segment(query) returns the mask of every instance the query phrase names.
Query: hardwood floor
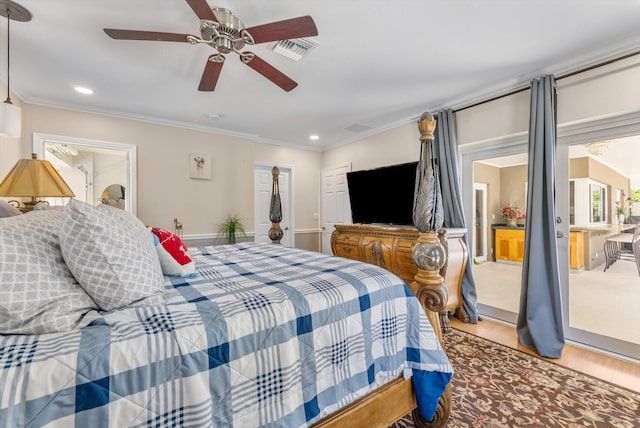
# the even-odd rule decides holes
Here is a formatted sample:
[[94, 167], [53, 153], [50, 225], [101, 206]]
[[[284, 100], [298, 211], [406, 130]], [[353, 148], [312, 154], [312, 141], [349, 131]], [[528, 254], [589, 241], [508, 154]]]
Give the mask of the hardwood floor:
[[[544, 359], [577, 371], [582, 372], [640, 393], [640, 364], [634, 363], [571, 345], [565, 345], [561, 358], [557, 359]], [[475, 324], [464, 323], [452, 317], [451, 322], [452, 327], [537, 356], [534, 351], [524, 347], [518, 343], [516, 331], [514, 327], [489, 319], [485, 319]]]

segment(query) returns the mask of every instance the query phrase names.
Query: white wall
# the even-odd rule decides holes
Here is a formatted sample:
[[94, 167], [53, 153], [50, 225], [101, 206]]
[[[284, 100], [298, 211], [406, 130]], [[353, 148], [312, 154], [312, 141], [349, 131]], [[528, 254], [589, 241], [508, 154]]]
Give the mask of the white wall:
[[[319, 184], [321, 153], [254, 143], [247, 139], [138, 121], [29, 104], [23, 104], [23, 130], [21, 139], [0, 139], [0, 176], [4, 176], [18, 159], [29, 156], [32, 145], [32, 133], [39, 133], [137, 145], [138, 217], [147, 224], [173, 230], [173, 219], [177, 217], [182, 221], [185, 235], [203, 235], [215, 233], [227, 213], [238, 213], [244, 221], [248, 232], [253, 231], [253, 162], [284, 163], [295, 168], [296, 210], [296, 229], [310, 229], [319, 227], [311, 214], [319, 211]], [[210, 154], [212, 161], [212, 180], [190, 179], [188, 172], [188, 154], [192, 152]]]
[[352, 171], [374, 168], [382, 166], [409, 162], [418, 160], [420, 151], [420, 143], [417, 122], [408, 124], [364, 139], [323, 153], [323, 168], [334, 168], [352, 164]]

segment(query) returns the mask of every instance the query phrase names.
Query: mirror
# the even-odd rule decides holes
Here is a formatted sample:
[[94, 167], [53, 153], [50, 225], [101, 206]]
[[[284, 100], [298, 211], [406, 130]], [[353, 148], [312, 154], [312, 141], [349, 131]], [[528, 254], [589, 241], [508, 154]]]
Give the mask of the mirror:
[[110, 184], [102, 193], [101, 198], [101, 202], [103, 203], [117, 208], [124, 209], [126, 204], [125, 189], [124, 185], [118, 184]]
[[[136, 215], [136, 145], [98, 141], [33, 133], [33, 152], [37, 154], [39, 158], [50, 161], [71, 188], [75, 194], [75, 198], [93, 205], [104, 203], [124, 209]], [[68, 202], [68, 198], [45, 198], [52, 205], [64, 205]]]

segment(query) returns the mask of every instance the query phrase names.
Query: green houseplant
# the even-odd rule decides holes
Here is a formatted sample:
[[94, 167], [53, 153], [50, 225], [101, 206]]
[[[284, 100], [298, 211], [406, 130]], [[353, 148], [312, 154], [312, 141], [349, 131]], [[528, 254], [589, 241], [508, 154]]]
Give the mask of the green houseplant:
[[236, 234], [239, 233], [246, 237], [244, 226], [240, 218], [237, 214], [227, 214], [224, 222], [219, 225], [218, 234], [225, 237], [228, 244], [232, 244], [236, 243]]

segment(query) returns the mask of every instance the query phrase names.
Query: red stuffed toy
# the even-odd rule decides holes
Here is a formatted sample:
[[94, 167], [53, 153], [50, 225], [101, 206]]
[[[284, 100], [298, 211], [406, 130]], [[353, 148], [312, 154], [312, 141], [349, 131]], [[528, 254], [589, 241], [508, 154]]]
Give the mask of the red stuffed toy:
[[189, 277], [196, 276], [195, 265], [183, 241], [175, 234], [167, 230], [159, 228], [151, 228], [163, 273], [170, 276]]

